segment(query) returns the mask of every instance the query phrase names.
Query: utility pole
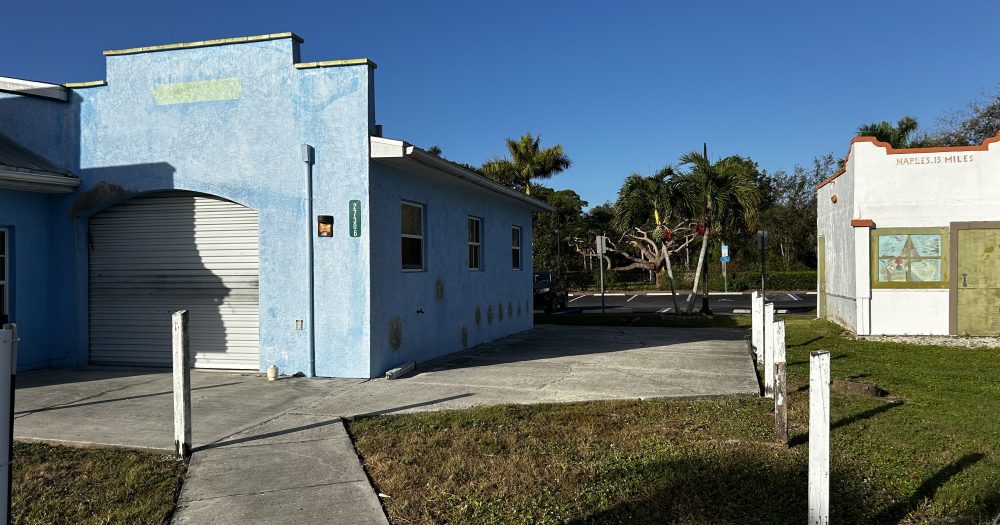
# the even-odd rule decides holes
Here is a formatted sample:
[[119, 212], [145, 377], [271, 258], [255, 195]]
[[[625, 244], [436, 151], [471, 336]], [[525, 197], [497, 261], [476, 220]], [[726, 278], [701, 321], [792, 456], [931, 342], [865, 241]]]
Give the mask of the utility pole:
[[601, 313], [605, 314], [605, 295], [604, 272], [604, 254], [607, 249], [606, 245], [607, 241], [606, 235], [602, 232], [598, 246], [600, 270], [601, 301]]
[[556, 256], [556, 275], [562, 280], [563, 278], [562, 273], [561, 260], [561, 246], [560, 231], [559, 218], [557, 213], [554, 217], [555, 227], [553, 228], [556, 238], [556, 247], [557, 251]]

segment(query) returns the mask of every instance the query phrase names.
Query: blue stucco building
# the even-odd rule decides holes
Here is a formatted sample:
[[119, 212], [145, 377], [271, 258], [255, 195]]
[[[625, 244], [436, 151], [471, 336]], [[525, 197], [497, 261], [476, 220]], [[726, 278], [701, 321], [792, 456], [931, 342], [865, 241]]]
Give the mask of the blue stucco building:
[[288, 33], [105, 52], [108, 70], [104, 81], [59, 85], [0, 78], [0, 307], [20, 329], [19, 368], [169, 364], [169, 313], [189, 309], [195, 367], [262, 370], [274, 363], [283, 373], [335, 377], [373, 377], [406, 361], [422, 361], [532, 327], [531, 218], [552, 208], [400, 140], [382, 138], [374, 116], [374, 63], [366, 59], [300, 63], [300, 37]]

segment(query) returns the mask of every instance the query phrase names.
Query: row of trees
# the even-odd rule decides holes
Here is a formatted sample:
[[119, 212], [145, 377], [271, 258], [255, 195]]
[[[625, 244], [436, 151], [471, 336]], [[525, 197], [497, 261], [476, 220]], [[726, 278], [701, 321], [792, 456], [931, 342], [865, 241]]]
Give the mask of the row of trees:
[[919, 127], [918, 120], [911, 116], [904, 116], [894, 124], [888, 121], [877, 122], [864, 125], [858, 129], [858, 136], [872, 136], [897, 148], [907, 148], [978, 145], [988, 138], [996, 135], [1000, 129], [1000, 90], [995, 94], [975, 100], [962, 109], [951, 113], [939, 119], [935, 129], [918, 133]]
[[[591, 207], [573, 190], [554, 190], [538, 182], [564, 170], [572, 164], [561, 146], [542, 147], [539, 137], [526, 134], [517, 139], [506, 139], [508, 157], [491, 159], [479, 167], [464, 165], [503, 185], [524, 192], [557, 208], [554, 214], [537, 214], [533, 230], [534, 268], [556, 269], [564, 275], [578, 276], [583, 285], [598, 263], [615, 272], [644, 272], [659, 287], [662, 274], [673, 281], [676, 263], [681, 266], [686, 282], [700, 283], [707, 260], [721, 241], [729, 244], [734, 257], [753, 261], [752, 233], [764, 219], [789, 219], [771, 238], [778, 240], [785, 267], [811, 267], [815, 267], [815, 198], [812, 189], [833, 163], [832, 156], [818, 162], [813, 174], [801, 167], [789, 176], [780, 172], [772, 176], [761, 170], [749, 157], [733, 156], [713, 161], [704, 152], [693, 151], [680, 157], [677, 166], [669, 165], [649, 176], [634, 173], [625, 178], [615, 201]], [[609, 236], [611, 253], [599, 258], [592, 243], [597, 233]], [[441, 155], [440, 148], [433, 146], [428, 151]], [[807, 211], [812, 203], [811, 220]]]
[[[540, 137], [526, 134], [517, 139], [506, 139], [507, 156], [492, 159], [479, 166], [464, 165], [499, 183], [545, 201], [557, 209], [555, 214], [537, 214], [534, 226], [534, 268], [557, 269], [562, 275], [579, 275], [584, 283], [599, 263], [616, 272], [644, 272], [659, 285], [661, 273], [673, 283], [676, 269], [681, 266], [685, 282], [697, 287], [702, 278], [702, 269], [712, 265], [718, 271], [718, 246], [729, 244], [733, 270], [757, 268], [758, 254], [753, 231], [765, 227], [770, 237], [769, 267], [781, 270], [808, 270], [816, 268], [816, 185], [839, 170], [842, 162], [831, 154], [815, 158], [810, 165], [794, 167], [793, 171], [768, 173], [748, 156], [735, 155], [713, 161], [704, 150], [690, 152], [651, 175], [631, 174], [625, 179], [614, 201], [588, 208], [588, 204], [573, 190], [554, 190], [538, 182], [565, 170], [573, 164], [560, 145], [542, 147]], [[873, 136], [898, 148], [978, 144], [1000, 131], [1000, 91], [940, 120], [936, 129], [918, 134], [917, 119], [907, 116], [894, 123], [878, 122], [860, 126], [858, 135]], [[593, 239], [600, 233], [611, 238], [611, 253], [600, 258], [594, 251]], [[428, 151], [440, 155], [440, 148], [433, 146]]]

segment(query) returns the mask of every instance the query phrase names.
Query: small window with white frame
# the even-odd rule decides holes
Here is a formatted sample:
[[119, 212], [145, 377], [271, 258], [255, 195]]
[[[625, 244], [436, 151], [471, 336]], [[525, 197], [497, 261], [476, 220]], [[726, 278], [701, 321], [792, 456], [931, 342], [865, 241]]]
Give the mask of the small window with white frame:
[[9, 317], [8, 303], [9, 287], [9, 271], [8, 264], [9, 260], [8, 239], [8, 231], [0, 227], [0, 323], [10, 322]]
[[401, 262], [403, 271], [419, 271], [424, 269], [424, 206], [411, 202], [401, 201]]
[[518, 226], [512, 226], [512, 269], [517, 270], [522, 270], [521, 255], [521, 228]]
[[468, 235], [468, 269], [473, 270], [482, 270], [481, 251], [481, 219], [469, 216], [467, 221]]

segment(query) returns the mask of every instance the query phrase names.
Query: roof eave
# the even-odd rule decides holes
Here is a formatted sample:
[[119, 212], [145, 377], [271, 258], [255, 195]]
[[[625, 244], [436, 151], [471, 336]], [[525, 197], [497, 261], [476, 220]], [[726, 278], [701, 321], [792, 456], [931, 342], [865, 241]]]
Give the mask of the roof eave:
[[28, 173], [6, 169], [0, 166], [0, 189], [7, 189], [48, 193], [70, 193], [80, 186], [80, 180], [75, 177], [61, 175]]
[[404, 141], [371, 136], [371, 155], [373, 160], [386, 159], [406, 159], [419, 163], [436, 171], [444, 173], [517, 201], [535, 211], [542, 212], [556, 212], [555, 207], [507, 187], [501, 185], [481, 175], [440, 157], [429, 153]]
[[0, 92], [57, 100], [66, 103], [69, 99], [69, 94], [67, 89], [61, 85], [34, 81], [9, 77], [4, 77], [0, 76]]

